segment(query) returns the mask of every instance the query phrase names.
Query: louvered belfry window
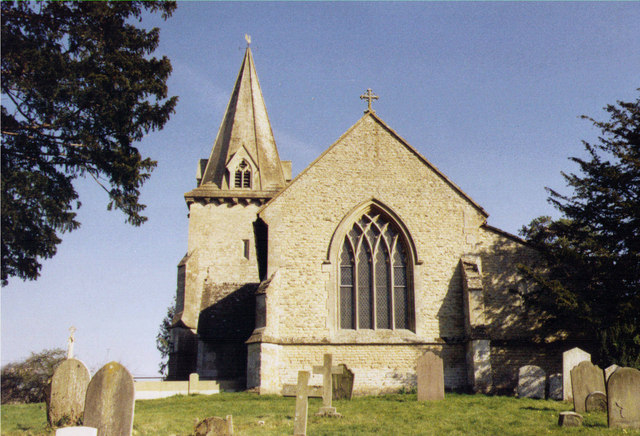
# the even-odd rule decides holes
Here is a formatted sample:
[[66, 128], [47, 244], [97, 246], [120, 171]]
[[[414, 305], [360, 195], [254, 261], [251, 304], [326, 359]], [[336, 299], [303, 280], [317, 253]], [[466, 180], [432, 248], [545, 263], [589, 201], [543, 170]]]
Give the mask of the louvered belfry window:
[[251, 188], [251, 168], [245, 160], [242, 160], [239, 165], [235, 173], [234, 188]]
[[341, 250], [339, 274], [340, 292], [339, 300], [340, 328], [345, 329], [410, 329], [410, 296], [406, 249], [404, 241], [392, 223], [382, 215], [372, 212], [364, 214], [353, 226], [345, 237]]

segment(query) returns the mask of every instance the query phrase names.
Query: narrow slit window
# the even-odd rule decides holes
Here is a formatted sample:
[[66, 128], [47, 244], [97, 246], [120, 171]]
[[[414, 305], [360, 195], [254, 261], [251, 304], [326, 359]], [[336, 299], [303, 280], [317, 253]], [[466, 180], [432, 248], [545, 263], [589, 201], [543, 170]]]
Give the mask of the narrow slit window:
[[250, 242], [248, 239], [244, 239], [243, 242], [243, 251], [245, 259], [250, 259]]

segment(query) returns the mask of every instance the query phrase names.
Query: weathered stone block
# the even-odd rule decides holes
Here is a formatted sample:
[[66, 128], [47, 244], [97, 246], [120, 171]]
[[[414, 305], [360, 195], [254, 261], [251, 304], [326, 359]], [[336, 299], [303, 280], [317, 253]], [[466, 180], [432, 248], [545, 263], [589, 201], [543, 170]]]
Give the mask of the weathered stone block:
[[583, 418], [580, 414], [574, 412], [566, 411], [560, 413], [559, 418], [558, 425], [565, 427], [571, 427], [582, 426]]
[[529, 398], [544, 399], [545, 395], [546, 374], [540, 367], [533, 365], [526, 365], [519, 369], [517, 393], [520, 398]]

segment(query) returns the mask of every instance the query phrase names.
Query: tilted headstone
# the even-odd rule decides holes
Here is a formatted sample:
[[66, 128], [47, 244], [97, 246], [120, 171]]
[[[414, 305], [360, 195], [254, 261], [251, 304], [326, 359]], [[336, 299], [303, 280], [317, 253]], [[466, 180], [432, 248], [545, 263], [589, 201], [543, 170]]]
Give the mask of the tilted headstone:
[[563, 400], [570, 400], [573, 398], [570, 371], [582, 361], [591, 361], [591, 355], [577, 347], [563, 353]]
[[636, 429], [640, 429], [640, 370], [634, 368], [622, 367], [616, 370], [610, 377], [607, 383], [608, 411], [608, 423], [609, 427], [616, 427]]
[[76, 427], [71, 427], [61, 428], [56, 430], [55, 436], [97, 436], [97, 429], [92, 427], [82, 426], [78, 426]]
[[604, 372], [599, 366], [595, 365], [588, 361], [583, 361], [571, 370], [571, 378], [573, 398], [574, 407], [574, 411], [578, 413], [585, 413], [586, 399], [590, 393], [598, 391], [605, 392]]
[[233, 435], [233, 426], [232, 415], [227, 415], [226, 418], [214, 417], [206, 418], [195, 425], [195, 430], [194, 432], [195, 436], [228, 436]]
[[605, 383], [613, 373], [614, 371], [621, 367], [617, 366], [619, 365], [613, 364], [611, 365], [605, 369]]
[[83, 423], [88, 426], [98, 428], [98, 436], [130, 436], [132, 432], [135, 399], [134, 380], [125, 367], [116, 362], [110, 362], [104, 366], [93, 376], [87, 390]]
[[517, 392], [518, 396], [522, 398], [529, 398], [544, 399], [545, 397], [546, 374], [542, 368], [534, 365], [527, 365], [519, 368]]
[[568, 427], [582, 426], [583, 419], [582, 415], [578, 414], [579, 413], [568, 411], [560, 412], [558, 424], [559, 426]]
[[50, 395], [48, 403], [47, 417], [49, 423], [52, 427], [81, 424], [83, 413], [87, 388], [91, 378], [90, 373], [84, 363], [76, 359], [71, 358], [65, 360], [55, 369], [51, 383]]
[[596, 391], [590, 393], [587, 397], [585, 401], [585, 408], [586, 412], [602, 411], [603, 412], [607, 410], [607, 398], [605, 392]]
[[417, 375], [417, 401], [431, 401], [444, 399], [444, 380], [443, 363], [442, 358], [429, 351], [418, 358], [416, 371]]
[[305, 436], [306, 432], [308, 411], [308, 381], [311, 374], [307, 371], [298, 371], [298, 377], [296, 403], [294, 422], [294, 436]]
[[557, 373], [549, 375], [548, 380], [548, 398], [561, 401], [563, 397], [562, 392], [563, 387], [562, 384], [562, 373]]
[[333, 400], [346, 399], [350, 400], [352, 399], [354, 383], [354, 373], [344, 364], [337, 365], [342, 368], [342, 374], [335, 374], [332, 376], [333, 390]]
[[321, 366], [313, 366], [313, 374], [322, 374], [323, 382], [323, 405], [316, 415], [325, 416], [331, 416], [340, 417], [341, 415], [336, 412], [336, 408], [332, 407], [333, 391], [333, 386], [332, 375], [337, 374], [341, 374], [343, 369], [342, 367], [332, 365], [332, 354], [324, 354], [324, 364]]

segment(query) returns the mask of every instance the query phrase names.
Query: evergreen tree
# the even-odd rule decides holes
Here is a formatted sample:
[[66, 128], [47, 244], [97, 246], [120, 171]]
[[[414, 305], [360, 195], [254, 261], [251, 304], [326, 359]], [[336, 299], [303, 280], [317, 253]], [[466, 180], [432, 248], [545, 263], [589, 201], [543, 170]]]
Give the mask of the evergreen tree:
[[162, 320], [159, 331], [156, 337], [156, 346], [161, 354], [161, 361], [159, 365], [159, 372], [161, 375], [166, 377], [168, 374], [168, 365], [169, 355], [171, 351], [171, 328], [176, 309], [176, 298], [174, 297], [173, 303], [168, 307], [166, 316]]
[[570, 158], [578, 165], [580, 173], [562, 174], [573, 192], [568, 196], [547, 188], [550, 194], [549, 200], [562, 214], [562, 218], [555, 221], [548, 217], [537, 218], [520, 232], [541, 251], [543, 263], [537, 267], [522, 267], [538, 286], [525, 295], [525, 301], [531, 307], [542, 308], [547, 315], [544, 320], [544, 333], [559, 332], [567, 338], [585, 341], [584, 346], [594, 354], [595, 360], [607, 366], [613, 363], [640, 368], [640, 98], [633, 102], [618, 102], [605, 108], [610, 120], [603, 122], [583, 116], [602, 132], [595, 143], [583, 142], [588, 158]]
[[51, 258], [56, 252], [61, 234], [79, 228], [75, 210], [81, 206], [72, 182], [79, 176], [90, 176], [103, 187], [109, 196], [108, 209], [120, 209], [126, 216], [126, 221], [137, 226], [148, 219], [141, 214], [145, 206], [139, 203], [140, 189], [156, 165], [151, 159], [142, 157], [135, 145], [149, 131], [162, 128], [174, 111], [178, 97], [167, 98], [167, 82], [172, 66], [167, 58], [158, 59], [150, 56], [159, 44], [159, 29], [146, 30], [135, 27], [145, 12], [161, 12], [165, 20], [175, 10], [176, 2], [2, 2], [1, 6], [2, 94], [2, 164], [2, 284], [6, 285], [10, 276], [33, 280], [38, 277], [42, 259]]

